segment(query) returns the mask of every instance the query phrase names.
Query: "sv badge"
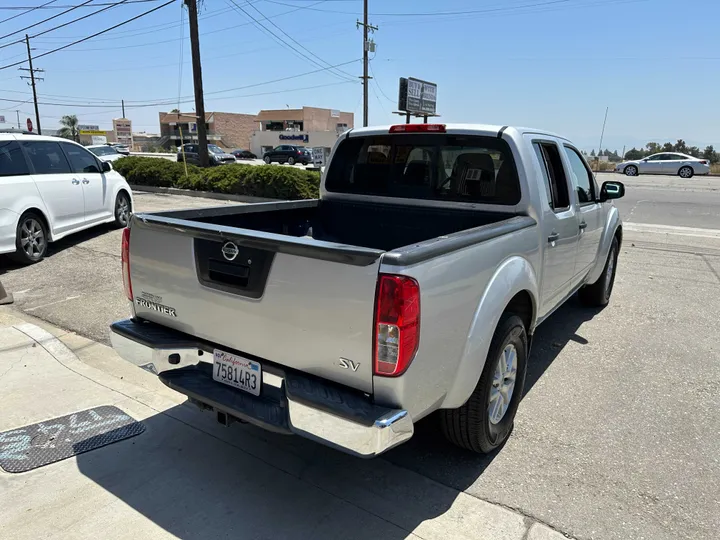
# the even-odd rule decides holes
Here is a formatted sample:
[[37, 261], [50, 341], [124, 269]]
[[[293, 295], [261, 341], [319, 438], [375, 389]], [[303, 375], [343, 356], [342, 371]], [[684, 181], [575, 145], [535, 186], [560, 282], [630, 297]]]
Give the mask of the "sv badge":
[[355, 372], [359, 369], [360, 364], [348, 359], [340, 358], [339, 360], [339, 364], [341, 368], [345, 369], [349, 369]]

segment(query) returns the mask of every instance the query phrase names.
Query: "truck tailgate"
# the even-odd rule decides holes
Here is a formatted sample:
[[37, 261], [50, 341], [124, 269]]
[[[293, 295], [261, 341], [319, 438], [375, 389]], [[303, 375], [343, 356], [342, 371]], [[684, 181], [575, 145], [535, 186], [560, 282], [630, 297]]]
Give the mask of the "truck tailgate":
[[130, 271], [136, 316], [143, 318], [240, 352], [328, 379], [368, 393], [372, 391], [372, 330], [376, 283], [382, 251], [330, 244], [307, 238], [294, 238], [254, 231], [152, 216], [135, 215], [132, 220], [130, 238]]

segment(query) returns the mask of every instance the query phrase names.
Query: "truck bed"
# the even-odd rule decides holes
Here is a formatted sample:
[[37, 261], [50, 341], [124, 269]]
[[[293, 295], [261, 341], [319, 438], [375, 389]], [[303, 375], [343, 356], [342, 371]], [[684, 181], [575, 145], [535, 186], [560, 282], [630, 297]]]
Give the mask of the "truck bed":
[[388, 251], [469, 229], [500, 222], [513, 217], [514, 213], [488, 212], [430, 207], [324, 200], [307, 201], [274, 203], [167, 212], [153, 215], [195, 222], [258, 231], [295, 237], [310, 237], [317, 240], [384, 251]]

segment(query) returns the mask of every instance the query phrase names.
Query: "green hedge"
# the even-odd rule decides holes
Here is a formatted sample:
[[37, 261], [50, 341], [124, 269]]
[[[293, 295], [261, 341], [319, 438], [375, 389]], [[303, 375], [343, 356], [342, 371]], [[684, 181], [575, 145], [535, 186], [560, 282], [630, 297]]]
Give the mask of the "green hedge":
[[319, 194], [320, 174], [314, 171], [308, 171], [292, 167], [264, 165], [231, 164], [202, 169], [192, 165], [187, 165], [187, 177], [184, 164], [161, 158], [130, 156], [119, 159], [113, 163], [114, 169], [124, 176], [130, 184], [144, 186], [172, 187], [267, 198], [288, 199], [298, 199], [317, 198]]

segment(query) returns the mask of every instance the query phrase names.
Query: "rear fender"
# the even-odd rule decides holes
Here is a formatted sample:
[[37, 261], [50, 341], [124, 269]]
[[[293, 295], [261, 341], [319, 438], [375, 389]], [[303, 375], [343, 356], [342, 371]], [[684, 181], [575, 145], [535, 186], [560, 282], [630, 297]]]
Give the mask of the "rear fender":
[[586, 282], [590, 284], [594, 283], [599, 279], [603, 272], [610, 248], [617, 229], [621, 226], [621, 222], [619, 212], [615, 206], [612, 206], [607, 216], [605, 225], [601, 239], [598, 248], [595, 264], [587, 277]]
[[534, 302], [531, 323], [528, 333], [532, 333], [535, 323], [537, 311], [538, 286], [536, 274], [528, 260], [518, 256], [514, 256], [504, 261], [498, 268], [490, 280], [474, 314], [463, 354], [457, 369], [454, 381], [440, 408], [456, 408], [462, 406], [469, 398], [477, 385], [485, 364], [492, 338], [501, 316], [514, 296], [523, 291], [527, 291]]

